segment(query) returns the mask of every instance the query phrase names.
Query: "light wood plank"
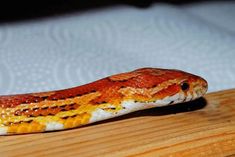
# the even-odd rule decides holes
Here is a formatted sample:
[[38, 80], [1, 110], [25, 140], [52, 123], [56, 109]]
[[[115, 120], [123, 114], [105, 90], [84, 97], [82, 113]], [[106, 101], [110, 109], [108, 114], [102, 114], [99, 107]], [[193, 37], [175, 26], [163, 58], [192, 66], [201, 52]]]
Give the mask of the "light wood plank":
[[193, 102], [166, 107], [156, 108], [134, 113], [100, 123], [66, 131], [23, 135], [9, 136], [0, 136], [0, 157], [19, 156], [31, 157], [34, 156], [45, 156], [49, 157], [58, 156], [142, 156], [175, 156], [179, 157], [190, 156], [225, 156], [232, 157], [235, 153], [235, 89], [223, 91], [207, 94], [204, 99], [200, 99]]

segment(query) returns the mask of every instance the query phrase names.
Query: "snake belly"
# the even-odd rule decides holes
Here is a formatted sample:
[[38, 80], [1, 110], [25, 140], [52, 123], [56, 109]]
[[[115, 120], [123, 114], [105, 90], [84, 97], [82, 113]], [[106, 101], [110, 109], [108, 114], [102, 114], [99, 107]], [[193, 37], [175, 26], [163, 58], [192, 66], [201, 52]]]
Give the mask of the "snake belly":
[[208, 86], [206, 81], [201, 77], [185, 72], [179, 70], [175, 70], [154, 68], [142, 68], [130, 72], [122, 73], [110, 76], [88, 84], [72, 88], [62, 90], [36, 93], [0, 96], [0, 135], [19, 134], [63, 130], [73, 128], [118, 116], [130, 113], [136, 111], [155, 107], [164, 106], [190, 101], [199, 98], [205, 94]]

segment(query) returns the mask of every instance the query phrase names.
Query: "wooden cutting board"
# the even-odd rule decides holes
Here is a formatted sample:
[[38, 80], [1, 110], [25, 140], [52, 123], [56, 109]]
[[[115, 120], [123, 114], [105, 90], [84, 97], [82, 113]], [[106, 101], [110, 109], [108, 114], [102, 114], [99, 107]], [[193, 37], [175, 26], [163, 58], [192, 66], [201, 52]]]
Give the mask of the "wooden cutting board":
[[230, 157], [235, 155], [235, 89], [206, 94], [205, 99], [200, 99], [193, 102], [171, 106], [151, 109], [134, 113], [107, 121], [75, 129], [64, 131], [12, 136], [0, 136], [0, 157], [19, 156], [33, 157], [40, 156], [64, 156], [68, 157], [75, 156], [92, 156], [90, 157], [99, 156], [177, 156], [181, 157], [186, 156], [193, 156], [197, 157], [202, 156], [225, 156]]

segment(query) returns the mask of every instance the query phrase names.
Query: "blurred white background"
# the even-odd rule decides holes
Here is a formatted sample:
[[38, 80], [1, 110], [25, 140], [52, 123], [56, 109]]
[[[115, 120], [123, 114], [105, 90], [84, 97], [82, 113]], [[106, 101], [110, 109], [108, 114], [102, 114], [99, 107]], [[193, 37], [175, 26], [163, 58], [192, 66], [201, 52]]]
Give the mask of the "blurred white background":
[[188, 5], [177, 5], [162, 3], [155, 3], [145, 9], [127, 5], [118, 5], [81, 12], [75, 12], [63, 15], [26, 20], [15, 22], [5, 22], [0, 24], [0, 94], [10, 94], [41, 91], [67, 88], [87, 83], [112, 74], [136, 69], [142, 67], [155, 67], [177, 69], [184, 70], [204, 77], [209, 83], [209, 92], [235, 87], [235, 2], [223, 2], [211, 1], [213, 2], [186, 4]]

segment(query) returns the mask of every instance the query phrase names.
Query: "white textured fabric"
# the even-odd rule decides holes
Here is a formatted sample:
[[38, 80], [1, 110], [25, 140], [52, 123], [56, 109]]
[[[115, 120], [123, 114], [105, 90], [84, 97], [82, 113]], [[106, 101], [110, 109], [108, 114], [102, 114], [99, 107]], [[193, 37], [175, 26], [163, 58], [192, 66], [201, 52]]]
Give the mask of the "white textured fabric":
[[235, 57], [235, 24], [234, 20], [235, 14], [235, 3], [222, 3], [214, 2], [199, 5], [177, 6], [162, 4], [155, 4], [149, 8], [145, 9], [141, 9], [129, 6], [119, 6], [85, 12], [74, 13], [67, 15], [8, 24], [0, 24], [0, 94], [10, 94], [41, 91], [67, 88], [90, 82], [111, 74], [132, 70], [136, 68], [149, 66], [154, 67], [180, 69], [203, 76], [209, 83], [209, 91], [213, 91], [231, 88], [235, 88], [235, 65], [234, 61]]

